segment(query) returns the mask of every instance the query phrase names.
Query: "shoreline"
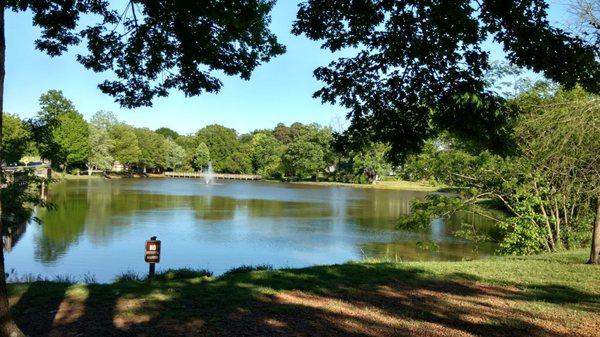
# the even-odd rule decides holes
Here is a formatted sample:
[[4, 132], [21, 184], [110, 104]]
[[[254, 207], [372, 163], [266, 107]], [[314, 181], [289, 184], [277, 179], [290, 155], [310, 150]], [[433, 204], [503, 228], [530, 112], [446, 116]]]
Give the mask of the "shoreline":
[[[439, 190], [443, 186], [433, 186], [423, 182], [414, 182], [402, 180], [394, 181], [380, 181], [376, 184], [367, 184], [349, 183], [325, 181], [320, 182], [310, 181], [298, 181], [288, 182], [279, 180], [265, 179], [255, 181], [286, 184], [299, 185], [330, 187], [345, 187], [367, 189], [394, 190], [416, 191], [427, 192], [433, 192]], [[87, 176], [89, 175], [55, 174], [59, 177], [55, 178], [58, 182], [62, 181], [77, 180], [90, 180], [103, 179], [102, 176], [97, 175]], [[147, 176], [143, 176], [136, 174], [131, 176], [109, 175], [111, 179], [138, 179], [151, 178], [162, 179], [171, 178], [161, 174], [149, 174]]]
[[374, 336], [416, 335], [429, 336], [464, 336], [465, 331], [480, 335], [509, 336], [530, 336], [537, 331], [550, 331], [549, 335], [566, 337], [577, 331], [579, 336], [595, 336], [600, 326], [600, 267], [584, 264], [589, 251], [582, 250], [516, 257], [495, 257], [483, 260], [451, 262], [354, 262], [338, 265], [327, 265], [296, 269], [263, 270], [246, 266], [215, 278], [208, 271], [174, 270], [161, 274], [150, 284], [145, 279], [126, 278], [111, 284], [76, 284], [60, 282], [9, 283], [8, 288], [12, 313], [27, 335], [75, 336], [82, 335], [95, 337], [111, 335], [148, 336], [154, 330], [170, 336], [289, 336], [301, 331], [309, 335], [345, 336], [355, 334]]
[[431, 192], [439, 190], [442, 186], [432, 186], [424, 183], [400, 180], [396, 181], [380, 181], [376, 184], [362, 184], [354, 183], [332, 182], [296, 181], [298, 182], [288, 182], [286, 183], [293, 184], [315, 186], [334, 186], [358, 188], [369, 189], [396, 190], [416, 191]]

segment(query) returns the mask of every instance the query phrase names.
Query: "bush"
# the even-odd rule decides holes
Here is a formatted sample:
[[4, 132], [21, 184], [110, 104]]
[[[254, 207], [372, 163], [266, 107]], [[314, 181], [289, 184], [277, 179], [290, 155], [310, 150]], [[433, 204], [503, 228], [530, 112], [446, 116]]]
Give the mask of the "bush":
[[273, 270], [273, 269], [272, 265], [258, 265], [254, 266], [250, 265], [241, 265], [243, 266], [236, 267], [229, 270], [223, 274], [224, 276], [245, 273], [254, 271], [269, 270]]
[[174, 280], [189, 279], [201, 277], [210, 277], [214, 274], [211, 271], [204, 269], [182, 268], [177, 269], [168, 269], [160, 272], [156, 274], [155, 279], [158, 280], [167, 280], [165, 281]]
[[140, 282], [144, 281], [144, 277], [143, 277], [139, 274], [133, 271], [126, 271], [120, 275], [115, 279], [115, 283], [128, 282]]

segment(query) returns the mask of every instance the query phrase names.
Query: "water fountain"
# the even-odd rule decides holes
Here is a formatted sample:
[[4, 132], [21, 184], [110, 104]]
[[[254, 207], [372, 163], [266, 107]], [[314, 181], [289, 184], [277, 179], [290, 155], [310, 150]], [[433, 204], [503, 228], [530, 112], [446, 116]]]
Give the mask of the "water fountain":
[[202, 171], [203, 175], [202, 174], [205, 184], [210, 184], [214, 183], [215, 178], [213, 169], [212, 164], [213, 163], [209, 162], [207, 167]]

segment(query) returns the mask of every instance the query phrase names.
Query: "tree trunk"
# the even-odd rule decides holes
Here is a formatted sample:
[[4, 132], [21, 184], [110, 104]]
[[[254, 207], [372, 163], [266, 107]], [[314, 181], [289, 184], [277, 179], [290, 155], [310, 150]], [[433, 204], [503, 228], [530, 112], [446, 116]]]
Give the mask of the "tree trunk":
[[[18, 327], [12, 318], [8, 301], [8, 296], [5, 276], [6, 278], [4, 263], [4, 253], [2, 248], [0, 246], [0, 335], [7, 337], [18, 337], [25, 336]], [[3, 162], [2, 153], [2, 147], [3, 143], [2, 138], [3, 100], [4, 92], [5, 66], [5, 24], [4, 20], [5, 6], [5, 0], [0, 0], [0, 182], [3, 181], [2, 162]], [[2, 203], [0, 198], [0, 236], [3, 231], [2, 212]], [[0, 183], [0, 189], [2, 188]]]
[[597, 206], [596, 217], [593, 232], [591, 249], [590, 258], [588, 262], [590, 264], [600, 264], [600, 197], [597, 202]]

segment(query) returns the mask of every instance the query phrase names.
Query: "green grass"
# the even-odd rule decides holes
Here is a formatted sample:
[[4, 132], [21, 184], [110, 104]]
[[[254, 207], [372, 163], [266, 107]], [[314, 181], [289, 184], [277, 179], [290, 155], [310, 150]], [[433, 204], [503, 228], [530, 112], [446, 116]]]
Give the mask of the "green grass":
[[[260, 317], [262, 321], [277, 317], [286, 321], [286, 326], [290, 328], [300, 323], [294, 318], [322, 323], [322, 310], [337, 310], [345, 305], [354, 305], [358, 313], [352, 317], [362, 322], [362, 315], [385, 312], [415, 328], [433, 323], [454, 327], [466, 325], [472, 329], [505, 329], [525, 335], [534, 329], [529, 319], [541, 320], [545, 316], [545, 324], [577, 327], [582, 320], [600, 321], [600, 266], [585, 265], [587, 250], [526, 257], [497, 257], [484, 260], [459, 262], [353, 263], [297, 269], [240, 268], [221, 277], [214, 277], [208, 271], [188, 269], [165, 271], [151, 285], [127, 274], [114, 284], [71, 284], [56, 282], [38, 282], [9, 284], [9, 293], [16, 303], [12, 309], [16, 318], [34, 335], [44, 329], [26, 319], [32, 315], [46, 315], [68, 299], [69, 303], [80, 300], [86, 308], [81, 324], [98, 324], [98, 317], [105, 317], [104, 333], [114, 328], [111, 322], [115, 317], [136, 322], [142, 317], [150, 322], [145, 324], [163, 324], [164, 320], [189, 324], [199, 319], [207, 324], [206, 328], [236, 334], [230, 319], [243, 314]], [[473, 314], [473, 306], [480, 302], [486, 304], [482, 308], [507, 311], [499, 316], [489, 315], [487, 325], [474, 325], [459, 316], [446, 321], [438, 318], [459, 309], [464, 315]], [[317, 308], [309, 305], [280, 303], [279, 296], [285, 293], [312, 296], [327, 304]], [[380, 290], [390, 288], [409, 297], [390, 298], [382, 297]], [[497, 295], [485, 295], [478, 286], [500, 286]], [[433, 292], [441, 296], [423, 297], [422, 291]], [[341, 327], [327, 321], [332, 333]], [[455, 300], [445, 302], [445, 295]], [[402, 298], [408, 298], [410, 302], [404, 303]], [[311, 329], [299, 326], [293, 329]], [[122, 305], [124, 300], [130, 305]]]
[[57, 179], [58, 180], [85, 180], [96, 179], [100, 179], [103, 178], [99, 175], [93, 175], [91, 176], [87, 174], [83, 174], [77, 175], [68, 173], [64, 173], [55, 171], [53, 173], [53, 178]]
[[400, 180], [389, 181], [380, 181], [375, 184], [362, 184], [352, 183], [330, 182], [321, 182], [307, 181], [293, 182], [293, 184], [299, 184], [319, 186], [341, 186], [359, 188], [377, 189], [396, 190], [424, 191], [434, 191], [440, 188], [439, 186], [433, 186], [427, 183], [423, 182], [415, 182]]

